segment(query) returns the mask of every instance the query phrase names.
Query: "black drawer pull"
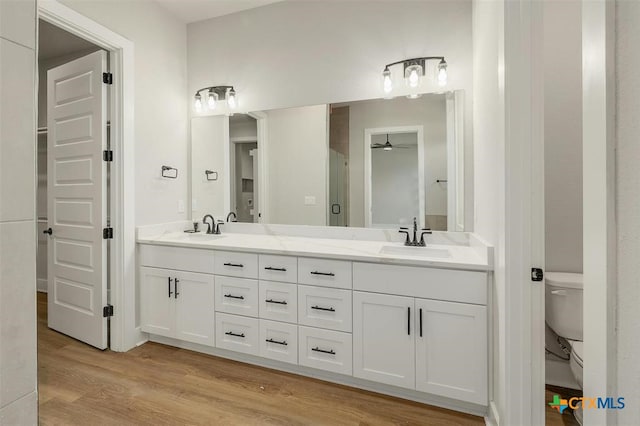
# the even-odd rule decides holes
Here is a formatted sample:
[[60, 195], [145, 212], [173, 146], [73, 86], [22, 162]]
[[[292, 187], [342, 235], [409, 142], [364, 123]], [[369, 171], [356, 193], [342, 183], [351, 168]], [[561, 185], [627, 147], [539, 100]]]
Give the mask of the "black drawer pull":
[[224, 263], [224, 266], [237, 267], [242, 268], [245, 266], [242, 264], [228, 263]]
[[245, 338], [245, 334], [243, 333], [239, 334], [232, 332], [226, 332], [225, 335], [229, 335], [231, 336]]
[[331, 272], [326, 273], [328, 272], [311, 271], [310, 274], [314, 275], [329, 276], [335, 276], [335, 274]]
[[332, 350], [325, 350], [318, 348], [320, 347], [314, 347], [316, 348], [312, 348], [312, 351], [329, 354], [333, 355], [337, 354]]
[[286, 272], [287, 270], [286, 268], [268, 267], [263, 268], [266, 270], [275, 271]]
[[332, 307], [327, 308], [323, 307], [322, 307], [315, 305], [316, 306], [312, 306], [311, 309], [319, 310], [324, 311], [335, 312], [335, 309]]
[[289, 344], [285, 341], [279, 341], [269, 338], [270, 339], [266, 339], [266, 342], [282, 345], [286, 346]]
[[271, 299], [266, 299], [265, 302], [268, 303], [284, 305], [286, 305], [288, 304], [287, 301], [279, 301]]
[[235, 299], [244, 300], [244, 296], [237, 296], [230, 294], [225, 294], [224, 297], [226, 298], [230, 298]]

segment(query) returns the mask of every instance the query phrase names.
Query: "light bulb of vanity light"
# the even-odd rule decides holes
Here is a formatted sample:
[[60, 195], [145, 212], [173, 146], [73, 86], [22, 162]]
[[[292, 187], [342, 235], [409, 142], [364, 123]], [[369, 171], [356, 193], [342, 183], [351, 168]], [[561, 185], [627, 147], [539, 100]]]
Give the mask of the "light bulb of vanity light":
[[228, 107], [232, 110], [236, 108], [237, 104], [236, 93], [235, 91], [232, 87], [228, 92], [227, 97], [227, 101]]
[[209, 109], [215, 109], [216, 105], [216, 95], [213, 89], [210, 89], [208, 92], [207, 97], [207, 101]]
[[412, 88], [415, 88], [419, 86], [422, 72], [422, 67], [418, 65], [413, 65], [408, 67], [405, 72], [405, 76], [408, 86]]
[[198, 110], [198, 112], [202, 111], [202, 98], [200, 94], [201, 93], [196, 93], [195, 98], [194, 106], [197, 112]]
[[386, 68], [383, 72], [383, 89], [386, 94], [390, 94], [393, 89], [393, 83], [391, 78], [391, 74], [390, 69]]
[[438, 65], [438, 74], [437, 76], [438, 80], [438, 84], [441, 86], [445, 86], [447, 83], [448, 78], [447, 73], [447, 63], [446, 63], [443, 58]]

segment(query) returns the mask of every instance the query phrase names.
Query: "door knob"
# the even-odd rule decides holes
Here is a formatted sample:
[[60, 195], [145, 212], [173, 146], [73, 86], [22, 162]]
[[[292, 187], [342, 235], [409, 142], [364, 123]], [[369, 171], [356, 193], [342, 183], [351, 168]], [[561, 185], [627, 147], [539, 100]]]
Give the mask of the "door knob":
[[52, 235], [53, 231], [51, 227], [47, 228], [49, 229], [43, 231], [44, 234], [47, 234]]

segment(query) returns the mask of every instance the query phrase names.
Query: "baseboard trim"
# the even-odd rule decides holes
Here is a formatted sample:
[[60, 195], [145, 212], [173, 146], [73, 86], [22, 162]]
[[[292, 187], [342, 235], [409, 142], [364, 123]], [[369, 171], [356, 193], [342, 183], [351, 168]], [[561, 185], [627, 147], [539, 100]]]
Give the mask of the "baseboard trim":
[[500, 426], [499, 413], [496, 405], [494, 401], [490, 401], [489, 408], [489, 412], [487, 417], [485, 417], [485, 424], [488, 426]]

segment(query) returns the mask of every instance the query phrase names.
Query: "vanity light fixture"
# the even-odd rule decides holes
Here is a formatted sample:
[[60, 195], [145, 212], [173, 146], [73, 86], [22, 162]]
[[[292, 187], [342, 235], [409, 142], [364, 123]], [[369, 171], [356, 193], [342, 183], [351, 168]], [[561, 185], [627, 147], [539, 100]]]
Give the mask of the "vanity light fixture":
[[203, 105], [201, 92], [206, 92], [207, 107], [210, 111], [216, 109], [219, 101], [226, 100], [226, 104], [229, 110], [232, 111], [236, 109], [237, 105], [237, 95], [233, 86], [225, 86], [215, 86], [207, 87], [197, 90], [194, 99], [194, 104], [196, 111], [201, 112], [203, 109]]
[[[404, 73], [403, 74], [405, 82], [410, 89], [415, 89], [419, 87], [421, 83], [421, 79], [425, 74], [425, 66], [427, 61], [435, 60], [439, 61], [437, 68], [437, 81], [440, 86], [445, 86], [447, 83], [447, 64], [444, 57], [440, 56], [431, 56], [427, 57], [423, 57], [407, 59], [391, 63], [386, 65], [382, 73], [383, 81], [383, 92], [388, 95], [393, 91], [393, 81], [390, 67], [402, 64]], [[413, 93], [409, 95], [410, 99], [419, 97], [419, 93]]]

